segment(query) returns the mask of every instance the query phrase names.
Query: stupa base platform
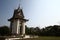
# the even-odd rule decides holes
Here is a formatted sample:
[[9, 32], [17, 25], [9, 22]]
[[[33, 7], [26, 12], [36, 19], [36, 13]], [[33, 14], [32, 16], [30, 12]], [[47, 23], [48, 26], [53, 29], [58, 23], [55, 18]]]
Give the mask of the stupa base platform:
[[17, 36], [14, 35], [10, 36], [0, 36], [0, 40], [17, 40], [29, 38], [37, 38], [38, 36], [27, 35], [23, 36]]

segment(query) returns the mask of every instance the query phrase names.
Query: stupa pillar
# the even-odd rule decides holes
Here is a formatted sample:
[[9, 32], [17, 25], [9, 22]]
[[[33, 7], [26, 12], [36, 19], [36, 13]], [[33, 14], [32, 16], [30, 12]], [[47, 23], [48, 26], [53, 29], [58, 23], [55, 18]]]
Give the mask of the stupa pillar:
[[23, 22], [22, 25], [22, 35], [26, 34], [25, 33], [25, 22]]
[[17, 34], [20, 34], [20, 22], [18, 18], [17, 23]]

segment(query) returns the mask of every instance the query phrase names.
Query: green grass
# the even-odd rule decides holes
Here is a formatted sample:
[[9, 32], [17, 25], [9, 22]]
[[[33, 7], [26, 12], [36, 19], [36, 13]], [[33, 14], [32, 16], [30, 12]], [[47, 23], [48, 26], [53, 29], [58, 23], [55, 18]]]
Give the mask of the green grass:
[[42, 36], [38, 38], [34, 38], [22, 39], [20, 40], [60, 40], [60, 37], [52, 37], [46, 36]]
[[60, 40], [60, 37], [45, 37], [47, 36], [38, 38], [38, 40], [40, 39], [41, 40]]

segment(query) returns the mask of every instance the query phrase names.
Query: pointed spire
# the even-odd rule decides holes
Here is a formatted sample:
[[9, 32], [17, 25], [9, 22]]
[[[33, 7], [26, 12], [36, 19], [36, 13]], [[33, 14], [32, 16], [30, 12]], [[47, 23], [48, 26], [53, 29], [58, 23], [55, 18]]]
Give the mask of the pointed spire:
[[20, 5], [19, 3], [18, 9], [20, 9]]
[[23, 8], [21, 6], [21, 1], [23, 0], [19, 0], [19, 3], [18, 10]]

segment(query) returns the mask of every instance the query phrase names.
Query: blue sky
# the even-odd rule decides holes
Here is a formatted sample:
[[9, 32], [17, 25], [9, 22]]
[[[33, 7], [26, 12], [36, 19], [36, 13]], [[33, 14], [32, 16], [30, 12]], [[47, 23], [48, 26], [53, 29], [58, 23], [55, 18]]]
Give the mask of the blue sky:
[[0, 26], [7, 25], [9, 26], [10, 25], [8, 21], [8, 19], [12, 17], [14, 10], [14, 9], [18, 8], [19, 4], [21, 4], [21, 8], [23, 9], [23, 12], [26, 19], [30, 19], [29, 20], [26, 24], [27, 25], [30, 27], [34, 27], [39, 26], [41, 28], [51, 25], [59, 25], [60, 23], [60, 0], [20, 0], [22, 1], [18, 0], [0, 0]]

